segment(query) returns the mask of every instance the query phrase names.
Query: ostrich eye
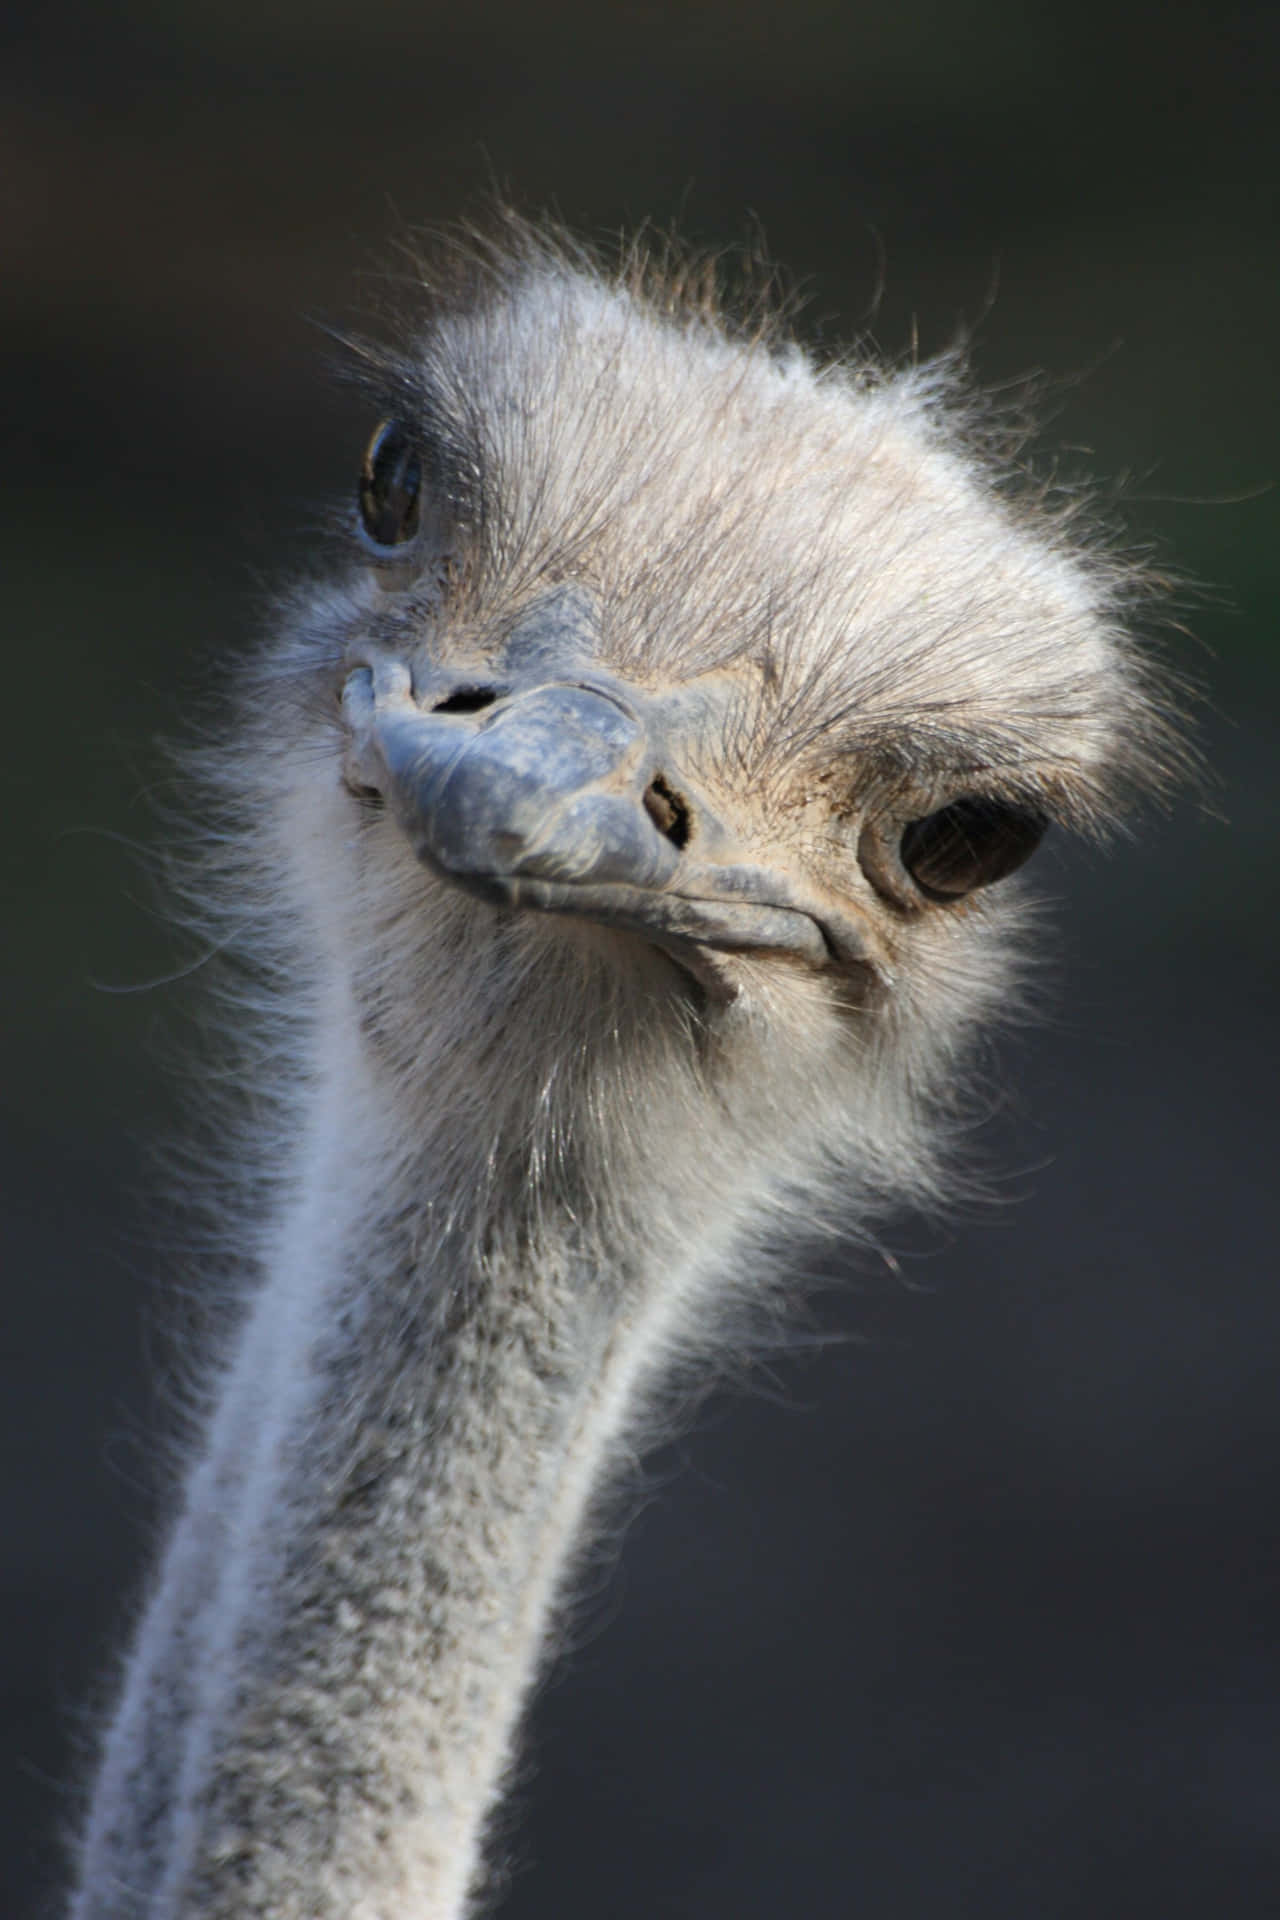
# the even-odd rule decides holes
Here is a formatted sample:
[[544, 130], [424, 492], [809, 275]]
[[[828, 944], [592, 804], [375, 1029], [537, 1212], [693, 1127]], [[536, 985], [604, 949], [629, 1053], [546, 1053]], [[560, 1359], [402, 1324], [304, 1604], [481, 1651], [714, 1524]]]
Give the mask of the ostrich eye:
[[409, 543], [418, 532], [422, 475], [420, 453], [402, 426], [394, 422], [384, 422], [376, 429], [365, 454], [359, 486], [359, 508], [363, 529], [369, 540], [378, 547], [391, 548]]
[[943, 900], [957, 898], [1005, 878], [1031, 856], [1050, 823], [1036, 810], [978, 797], [961, 798], [906, 827], [899, 847], [902, 864], [925, 896]]

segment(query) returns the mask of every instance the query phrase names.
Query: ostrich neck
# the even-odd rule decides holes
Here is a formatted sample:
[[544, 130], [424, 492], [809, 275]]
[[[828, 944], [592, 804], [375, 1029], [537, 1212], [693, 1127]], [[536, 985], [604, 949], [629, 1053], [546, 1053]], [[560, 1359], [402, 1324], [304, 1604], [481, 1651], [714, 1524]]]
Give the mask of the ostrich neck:
[[[251, 1312], [141, 1644], [115, 1737], [116, 1812], [100, 1815], [97, 1846], [141, 1895], [132, 1906], [87, 1903], [82, 1919], [127, 1911], [155, 1917], [271, 1914], [275, 1920], [447, 1920], [465, 1910], [487, 1814], [501, 1784], [513, 1730], [538, 1663], [558, 1581], [639, 1376], [660, 1343], [665, 1308], [698, 1255], [674, 1219], [660, 1238], [591, 1228], [567, 1200], [531, 1211], [516, 1191], [495, 1202], [491, 1147], [478, 1135], [469, 1168], [455, 1137], [408, 1162], [389, 1137], [352, 1157], [376, 1115], [397, 1127], [360, 1070], [330, 1078], [275, 1239], [267, 1281]], [[221, 1503], [216, 1538], [202, 1508]]]

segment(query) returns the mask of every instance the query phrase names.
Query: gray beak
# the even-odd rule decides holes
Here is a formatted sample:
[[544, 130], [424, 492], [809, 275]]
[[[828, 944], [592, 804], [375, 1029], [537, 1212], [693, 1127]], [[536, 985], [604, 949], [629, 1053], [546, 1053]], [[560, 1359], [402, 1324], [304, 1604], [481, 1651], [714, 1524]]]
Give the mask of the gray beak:
[[411, 689], [406, 669], [357, 669], [347, 682], [342, 706], [350, 734], [349, 771], [353, 784], [378, 792], [389, 805], [419, 860], [443, 877], [499, 905], [571, 914], [636, 931], [684, 960], [692, 949], [786, 951], [821, 966], [833, 957], [813, 907], [781, 873], [752, 865], [681, 769], [691, 758], [689, 733], [708, 723], [705, 701], [658, 701], [593, 675], [593, 684], [556, 680], [510, 690], [462, 689], [428, 707]]
[[650, 771], [645, 735], [637, 718], [601, 693], [577, 685], [551, 685], [500, 701], [474, 717], [401, 710], [379, 718], [374, 732], [397, 814], [418, 856], [456, 878], [535, 879], [578, 884], [612, 882], [658, 889], [671, 880], [679, 853], [645, 808], [643, 798]]

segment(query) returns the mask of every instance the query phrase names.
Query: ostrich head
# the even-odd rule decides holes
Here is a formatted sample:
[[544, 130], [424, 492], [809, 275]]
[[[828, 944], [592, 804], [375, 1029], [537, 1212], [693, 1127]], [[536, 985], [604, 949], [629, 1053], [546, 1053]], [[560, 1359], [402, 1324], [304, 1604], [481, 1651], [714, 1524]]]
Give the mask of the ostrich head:
[[405, 1133], [448, 1155], [459, 1139], [541, 1204], [570, 1160], [575, 1204], [616, 1202], [626, 1152], [673, 1186], [779, 1183], [823, 1160], [868, 1190], [928, 1190], [934, 1126], [967, 1029], [1010, 997], [1022, 866], [1051, 824], [1105, 825], [1126, 789], [1160, 775], [1171, 738], [1121, 620], [1134, 575], [1080, 536], [1078, 515], [1012, 488], [951, 363], [890, 373], [857, 360], [820, 366], [768, 325], [736, 331], [712, 307], [635, 266], [611, 276], [548, 240], [523, 233], [428, 285], [426, 315], [401, 349], [366, 354], [377, 425], [346, 520], [343, 572], [305, 597], [253, 688], [250, 777], [270, 917], [293, 899], [290, 980], [309, 979], [335, 1025], [357, 1029], [383, 1096], [406, 1102]]
[[377, 426], [344, 525], [340, 570], [301, 594], [244, 688], [236, 748], [209, 756], [235, 817], [205, 836], [235, 856], [227, 910], [276, 970], [294, 1055], [272, 1076], [293, 1122], [274, 1142], [281, 1191], [243, 1265], [264, 1275], [243, 1322], [109, 1741], [86, 1853], [84, 1920], [130, 1910], [206, 1915], [460, 1914], [553, 1602], [611, 1451], [660, 1363], [736, 1284], [753, 1233], [830, 1206], [846, 1227], [882, 1195], [929, 1191], [940, 1110], [962, 1082], [961, 1043], [1012, 991], [1020, 867], [1052, 824], [1105, 825], [1128, 786], [1160, 777], [1171, 733], [1120, 620], [1134, 581], [1040, 498], [1012, 498], [944, 368], [887, 374], [859, 363], [821, 367], [767, 328], [737, 333], [707, 303], [640, 272], [610, 276], [541, 237], [518, 233], [453, 276], [400, 351], [371, 357]]

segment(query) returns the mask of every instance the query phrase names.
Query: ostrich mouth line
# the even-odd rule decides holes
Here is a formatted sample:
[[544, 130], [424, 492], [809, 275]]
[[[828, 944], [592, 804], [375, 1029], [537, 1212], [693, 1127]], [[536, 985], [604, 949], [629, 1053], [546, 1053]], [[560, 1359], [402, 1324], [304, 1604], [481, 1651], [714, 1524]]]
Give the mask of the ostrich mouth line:
[[654, 891], [634, 884], [546, 880], [525, 874], [457, 871], [432, 858], [428, 864], [443, 878], [494, 905], [574, 916], [642, 935], [679, 956], [696, 947], [721, 952], [773, 951], [792, 954], [814, 966], [830, 965], [834, 954], [820, 922], [804, 909], [763, 899], [726, 898], [675, 891]]

